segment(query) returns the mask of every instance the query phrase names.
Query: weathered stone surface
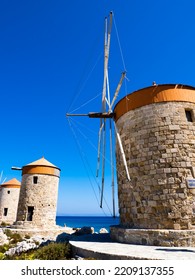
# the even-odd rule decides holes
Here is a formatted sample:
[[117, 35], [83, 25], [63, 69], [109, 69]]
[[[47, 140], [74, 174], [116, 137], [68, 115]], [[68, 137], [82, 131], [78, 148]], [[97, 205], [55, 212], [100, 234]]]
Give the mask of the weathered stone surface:
[[5, 244], [9, 242], [6, 233], [5, 235], [2, 229], [0, 229], [0, 245], [1, 245]]
[[163, 246], [170, 247], [194, 247], [195, 245], [195, 230], [180, 230], [174, 229], [176, 230], [154, 229], [156, 230], [148, 229], [132, 229], [124, 228], [117, 226], [112, 226], [111, 229], [111, 236], [112, 240], [121, 242], [122, 243], [138, 244], [143, 245]]
[[195, 195], [187, 186], [186, 179], [194, 177], [195, 157], [195, 123], [186, 121], [185, 109], [191, 110], [195, 110], [195, 104], [186, 102], [163, 102], [165, 103], [152, 104], [144, 106], [128, 112], [117, 120], [117, 127], [122, 139], [124, 150], [127, 160], [128, 167], [131, 178], [131, 182], [126, 181], [124, 166], [119, 148], [117, 147], [118, 194], [121, 225], [138, 228], [167, 229], [181, 228], [182, 229], [189, 229], [195, 225], [194, 203], [195, 199]]
[[[176, 101], [178, 102], [165, 102], [146, 105], [127, 112], [118, 119], [116, 124], [119, 132], [122, 137], [122, 142], [127, 161], [128, 169], [132, 181], [128, 182], [125, 175], [125, 170], [120, 150], [118, 145], [116, 150], [118, 179], [118, 190], [120, 221], [121, 227], [144, 229], [158, 229], [179, 230], [178, 234], [175, 238], [179, 241], [173, 241], [165, 240], [165, 234], [158, 235], [164, 237], [161, 243], [165, 246], [175, 246], [174, 243], [186, 244], [191, 241], [182, 240], [178, 237], [182, 230], [187, 231], [195, 228], [195, 190], [188, 188], [187, 179], [194, 178], [195, 162], [195, 122], [188, 122], [185, 110], [191, 110], [193, 116], [195, 113], [195, 103]], [[128, 231], [121, 230], [117, 228], [114, 234], [111, 232], [115, 239], [121, 241], [132, 241], [132, 238], [139, 239], [140, 244], [150, 242], [148, 237], [146, 238], [143, 231], [141, 232], [143, 241], [140, 236], [128, 237]], [[194, 244], [194, 232], [191, 243]], [[155, 240], [158, 244], [160, 237]], [[152, 243], [155, 243], [152, 237]]]
[[[8, 188], [0, 187], [0, 225], [3, 221], [4, 222], [7, 224], [12, 224], [16, 221], [16, 217], [17, 213], [19, 196], [20, 192], [20, 188], [13, 188], [6, 187]], [[5, 216], [4, 209], [7, 208], [7, 212]]]
[[[16, 222], [14, 227], [21, 228], [51, 228], [55, 226], [57, 201], [58, 189], [59, 178], [48, 174], [23, 174], [22, 179], [21, 188]], [[32, 221], [28, 220], [28, 207], [34, 207]], [[37, 184], [33, 184], [33, 176], [38, 178]]]

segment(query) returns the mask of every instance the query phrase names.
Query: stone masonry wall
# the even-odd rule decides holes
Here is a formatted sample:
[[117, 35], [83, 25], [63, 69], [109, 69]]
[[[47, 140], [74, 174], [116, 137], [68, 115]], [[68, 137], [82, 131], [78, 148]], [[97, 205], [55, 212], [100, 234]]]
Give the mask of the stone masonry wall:
[[145, 245], [154, 246], [177, 247], [194, 247], [195, 245], [195, 230], [186, 230], [164, 229], [137, 229], [123, 228], [119, 226], [112, 226], [110, 229], [111, 233], [110, 235], [113, 241], [115, 241], [130, 244]]
[[[57, 202], [58, 188], [59, 178], [55, 176], [38, 174], [25, 174], [22, 178], [21, 189], [18, 209], [16, 227], [25, 227], [30, 228], [28, 227], [39, 228], [47, 228], [55, 226]], [[28, 207], [34, 207], [32, 221], [27, 221], [28, 211]], [[33, 177], [37, 175], [38, 179], [37, 184], [33, 184]]]
[[[7, 188], [1, 187], [0, 192], [0, 224], [3, 222], [10, 224], [14, 224], [12, 223], [16, 221], [17, 210], [18, 206], [18, 202], [19, 198], [20, 188]], [[4, 212], [4, 208], [7, 208], [7, 214], [5, 217]]]
[[[131, 178], [131, 182], [127, 181], [121, 154], [118, 146], [116, 151], [117, 161], [119, 206], [121, 225], [129, 228], [162, 229], [191, 229], [195, 228], [195, 189], [188, 189], [186, 178], [194, 178], [195, 174], [195, 124], [194, 120], [195, 110], [195, 104], [186, 102], [164, 102], [149, 105], [130, 111], [118, 119], [117, 123], [117, 127], [122, 139], [129, 171]], [[187, 121], [185, 110], [191, 110], [193, 122]]]

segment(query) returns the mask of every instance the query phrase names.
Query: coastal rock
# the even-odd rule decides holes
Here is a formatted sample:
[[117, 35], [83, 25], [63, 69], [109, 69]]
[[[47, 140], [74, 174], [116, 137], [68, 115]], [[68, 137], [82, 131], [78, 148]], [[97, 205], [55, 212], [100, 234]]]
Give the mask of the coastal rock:
[[94, 228], [93, 227], [89, 227], [85, 226], [79, 229], [74, 233], [77, 235], [83, 235], [90, 234], [94, 234]]
[[9, 243], [8, 239], [6, 233], [5, 235], [2, 229], [0, 229], [0, 245], [1, 245]]
[[59, 234], [56, 238], [56, 241], [57, 243], [61, 242], [65, 242], [69, 240], [70, 238], [70, 234], [68, 234], [64, 232], [64, 233]]
[[100, 234], [107, 233], [108, 233], [107, 229], [103, 228], [102, 227], [99, 231]]

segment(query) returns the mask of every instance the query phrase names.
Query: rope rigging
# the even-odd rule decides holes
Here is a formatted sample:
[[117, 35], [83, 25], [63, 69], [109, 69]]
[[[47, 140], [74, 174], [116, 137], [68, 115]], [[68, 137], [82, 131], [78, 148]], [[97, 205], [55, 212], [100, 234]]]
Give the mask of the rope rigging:
[[[79, 120], [71, 117], [66, 119], [70, 119], [73, 126], [74, 125], [75, 130], [77, 130], [79, 134], [83, 137], [84, 140], [88, 142], [91, 147], [97, 152], [98, 152], [98, 150], [97, 145], [96, 145], [90, 140], [89, 136], [87, 136], [84, 132], [88, 131], [96, 136], [97, 134], [95, 127], [94, 130], [90, 129], [89, 126], [85, 125], [84, 124], [84, 123], [77, 121]], [[114, 148], [115, 142], [114, 145], [110, 145], [110, 156], [112, 153], [112, 155], [109, 160], [109, 158], [106, 155], [104, 156], [100, 148], [100, 156], [105, 157], [105, 160], [107, 164], [111, 166], [111, 169], [115, 168], [114, 169], [115, 174], [117, 171], [116, 167], [111, 159], [112, 157], [113, 159], [113, 150]], [[120, 176], [125, 179], [126, 177], [125, 175], [119, 172]], [[80, 126], [84, 129], [83, 130], [79, 129], [79, 125]], [[77, 141], [80, 142], [79, 139], [81, 138], [77, 137]], [[112, 126], [112, 122], [110, 122], [110, 126]], [[97, 174], [96, 177], [98, 177]], [[110, 138], [110, 133], [109, 136]], [[92, 168], [91, 170], [93, 170]], [[115, 124], [114, 125], [115, 127]], [[115, 132], [116, 134], [116, 131]], [[92, 172], [93, 174], [93, 171]]]
[[[95, 176], [92, 169], [86, 154], [83, 149], [80, 143], [79, 138], [77, 135], [76, 130], [81, 133], [84, 138], [94, 147], [95, 147], [92, 143], [76, 126], [72, 118], [67, 118], [69, 126], [74, 137], [77, 147], [79, 151], [80, 156], [88, 178], [93, 191], [97, 202], [99, 206], [99, 201], [96, 191], [92, 182], [91, 177], [94, 179], [94, 181], [98, 188], [99, 194], [101, 189], [96, 177]], [[112, 216], [112, 213], [108, 204], [105, 198], [104, 199], [105, 205], [106, 205], [109, 212]], [[105, 216], [106, 216], [106, 213], [103, 208], [101, 208]], [[90, 175], [91, 173], [91, 176]]]
[[[93, 135], [95, 134], [96, 136], [95, 130], [90, 129], [89, 126], [83, 124], [83, 122], [79, 122], [78, 119], [69, 117], [67, 119], [79, 151], [79, 153], [86, 171], [89, 181], [95, 195], [97, 203], [99, 204], [102, 192], [101, 191], [100, 184], [97, 180], [97, 176], [94, 175], [94, 170], [91, 166], [89, 161], [87, 155], [89, 155], [89, 149], [85, 152], [83, 146], [82, 148], [81, 140], [83, 139], [85, 143], [89, 144], [97, 153], [97, 146], [91, 141], [90, 136], [85, 133], [88, 131]], [[110, 142], [110, 158], [104, 155], [102, 151], [100, 151], [100, 156], [103, 157], [105, 156], [105, 161], [110, 167], [111, 172], [112, 176], [111, 180], [112, 194], [114, 199], [115, 194], [114, 193], [114, 176], [115, 178], [117, 170], [114, 163], [113, 156], [113, 146], [111, 140]], [[111, 211], [107, 201], [105, 197], [103, 195], [102, 200], [102, 202], [104, 202], [110, 214], [116, 215], [115, 210], [115, 201], [113, 198], [113, 214]], [[92, 178], [94, 179], [93, 180], [98, 189], [99, 195], [99, 199], [98, 197], [93, 183], [91, 179]], [[121, 178], [126, 178], [125, 174], [121, 172], [120, 173], [118, 172]], [[112, 126], [112, 122], [110, 118], [110, 126]], [[78, 127], [81, 126], [82, 130]], [[104, 212], [103, 208], [101, 208], [103, 212]], [[115, 172], [115, 176], [114, 175]]]
[[[66, 109], [66, 112], [71, 112], [73, 106], [78, 99], [83, 90], [85, 86], [86, 85], [99, 62], [103, 54], [103, 51], [100, 51], [97, 56], [97, 58], [90, 70], [89, 72], [88, 69], [92, 61], [92, 57], [94, 56], [95, 49], [96, 49], [98, 45], [101, 40], [101, 32], [99, 32], [98, 36], [97, 36], [92, 45], [91, 50], [89, 53], [89, 55], [86, 61], [87, 61], [82, 72], [80, 79], [77, 84], [76, 88], [73, 95], [72, 94], [72, 99], [69, 105]], [[85, 79], [86, 71], [87, 72], [87, 76]]]
[[94, 97], [84, 103], [75, 109], [70, 112], [71, 114], [77, 111], [81, 108], [85, 106], [97, 98], [103, 93], [101, 92]]
[[120, 53], [123, 65], [124, 71], [127, 72], [125, 64], [124, 57], [120, 41], [119, 36], [118, 30], [116, 24], [115, 17], [113, 17], [114, 27], [115, 27], [116, 35], [117, 38], [120, 51]]

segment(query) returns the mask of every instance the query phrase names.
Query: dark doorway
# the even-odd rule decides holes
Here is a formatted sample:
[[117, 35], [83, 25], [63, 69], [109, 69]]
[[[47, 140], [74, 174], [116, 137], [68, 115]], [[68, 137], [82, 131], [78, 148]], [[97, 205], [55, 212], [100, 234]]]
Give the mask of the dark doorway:
[[8, 212], [8, 208], [4, 208], [4, 216], [7, 216]]
[[33, 206], [29, 206], [28, 208], [27, 221], [32, 221], [33, 216], [34, 208]]

